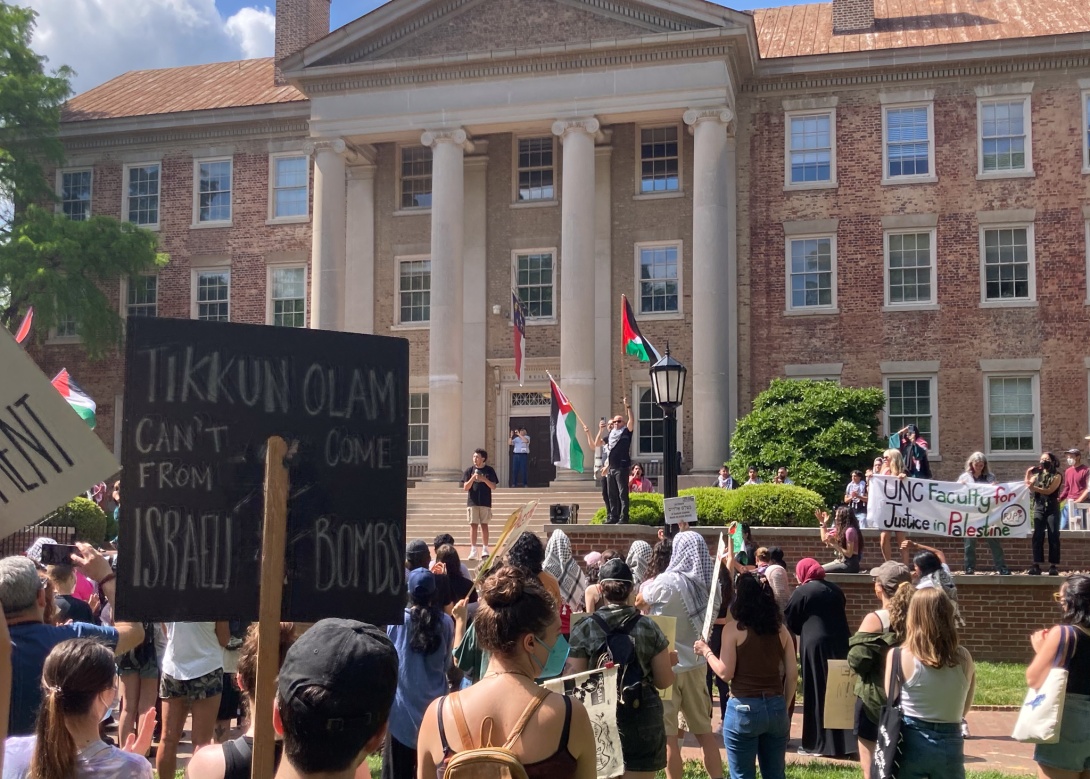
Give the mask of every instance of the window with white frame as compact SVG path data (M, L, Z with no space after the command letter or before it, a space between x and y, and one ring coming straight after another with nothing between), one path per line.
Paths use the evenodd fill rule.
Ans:
M432 197L432 148L423 146L405 146L399 148L400 160L400 208L404 210L430 208Z
M815 185L835 182L835 114L832 110L818 113L787 114L787 185Z
M999 100L982 100L978 101L979 143L979 173L983 175L1031 171L1030 98L1026 96Z
M639 314L675 314L680 312L680 260L681 246L677 241L668 243L638 244L636 248L638 267L638 284Z
M528 319L551 320L555 318L554 297L555 270L554 263L554 255L552 251L538 251L534 252L516 252L514 264L515 285L518 296L525 306Z
M126 285L126 307L125 312L128 317L158 317L157 309L158 279L157 275L140 275L128 279Z
M663 454L665 446L664 440L665 434L664 414L660 406L655 401L653 389L640 387L638 391L638 399L636 421L636 438L638 454L642 456Z
M935 232L931 230L916 231L887 231L886 237L887 291L887 305L896 306L903 305L908 306L933 303L935 296Z
M56 325L53 330L52 337L60 339L73 339L79 337L78 328L78 321L74 315L63 310L58 316Z
M1014 226L1010 227L982 227L983 300L987 302L1021 301L1034 300L1035 286L1033 275L1034 258L1032 226Z
M1035 375L985 375L985 396L987 407L987 437L989 453L1022 453L1031 455L1039 449L1036 442L1038 426L1037 418L1039 406L1037 395L1037 379Z
M302 328L306 326L306 267L269 267L269 323L278 326Z
M640 166L639 193L644 194L654 194L680 191L680 151L679 128L674 126L640 128L639 156Z
M153 228L159 225L161 163L140 164L125 166L125 196L124 213L127 221L144 227Z
M789 239L787 252L788 270L788 307L792 310L831 308L835 306L835 236L813 236Z
M60 171L60 193L62 213L71 220L78 221L86 220L91 217L93 173L91 169Z
M883 155L885 164L884 180L910 180L914 178L932 178L934 174L934 142L932 124L932 103L918 105L901 105L885 106L883 111L884 145Z
M309 158L304 155L272 155L270 159L271 192L270 203L270 219L296 219L307 216L309 211Z
M935 436L936 429L934 388L936 379L932 376L917 377L911 376L897 376L886 379L887 413L887 433L892 434L911 424L918 426L921 437L927 440L931 451L937 451L938 443Z
M522 138L517 139L517 183L516 200L520 202L533 201L550 201L556 199L555 184L555 136Z
M232 193L233 161L229 158L223 159L199 160L195 162L197 192L196 193L196 223L203 224L229 223L232 218Z
M429 323L430 319L430 290L431 280L430 259L424 258L398 259L398 272L399 310L398 323L403 324Z
M429 394L425 392L410 392L409 397L409 457L428 457L429 408Z
M194 310L193 315L197 320L228 322L229 318L230 270L226 269L195 270Z

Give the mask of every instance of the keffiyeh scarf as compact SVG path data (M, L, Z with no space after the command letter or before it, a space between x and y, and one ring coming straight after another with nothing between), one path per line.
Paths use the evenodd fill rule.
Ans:
M547 543L543 570L553 575L558 581L562 598L573 611L582 610L585 606L585 592L587 585L584 573L573 558L570 541L563 531L557 529L550 537Z
M642 583L647 574L652 556L652 548L646 541L638 540L632 543L626 559L626 563L632 571L634 583L637 586Z
M670 563L663 575L664 583L668 582L680 591L686 612L698 635L702 632L705 613L707 608L714 569L714 563L708 552L708 547L702 536L692 531L685 531L675 535Z

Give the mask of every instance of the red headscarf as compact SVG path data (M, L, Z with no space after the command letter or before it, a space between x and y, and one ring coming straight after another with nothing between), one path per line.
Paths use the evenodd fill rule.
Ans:
M812 558L803 558L798 561L795 570L796 577L800 585L815 580L823 580L825 577L825 570L818 561Z

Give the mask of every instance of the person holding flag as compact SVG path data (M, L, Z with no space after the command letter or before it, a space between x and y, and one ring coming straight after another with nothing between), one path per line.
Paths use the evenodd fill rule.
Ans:
M631 441L634 428L634 420L628 399L624 396L623 401L627 416L627 421L619 414L608 422L603 420L599 424L599 431L593 445L598 446L605 444L607 452L606 459L602 472L607 481L608 497L607 507L608 513L607 524L627 524L629 520L629 501L628 476L631 465Z

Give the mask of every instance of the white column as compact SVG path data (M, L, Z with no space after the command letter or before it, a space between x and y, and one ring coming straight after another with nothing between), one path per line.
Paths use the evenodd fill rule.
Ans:
M693 216L693 342L692 387L693 419L698 421L693 430L693 470L699 473L714 473L728 456L731 425L728 401L730 394L730 355L736 347L729 338L723 319L732 314L730 307L730 290L737 280L729 273L730 234L727 151L728 125L734 115L728 108L709 110L691 110L684 113L684 120L692 129L694 137Z
M432 148L431 267L431 291L429 338L429 449L428 468L425 479L429 481L455 481L460 475L466 458L461 439L463 344L464 158L467 135L462 128L423 132L420 143Z
M738 285L738 249L737 146L735 127L733 121L728 127L727 151L726 158L728 236L727 252L728 300L728 308L726 314L728 348L729 352L728 365L729 382L728 405L728 421L729 437L732 437L739 415L739 357L740 349L739 326Z
M374 186L375 164L366 163L347 167L347 224L345 282L343 288L344 329L349 332L374 333L374 271L375 253L374 230Z
M307 150L314 155L314 210L312 230L312 240L310 314L310 326L315 329L338 330L342 328L343 316L341 305L344 282L346 245L346 184L345 141L338 139L308 141Z
M559 383L577 411L585 418L593 418L595 398L595 341L593 337L596 309L601 303L596 296L595 251L596 247L595 198L595 137L599 130L599 120L592 118L558 121L553 124L553 133L561 138L562 156L560 283L560 335L561 361ZM557 479L593 479L592 454L586 451L584 475L561 471Z
M594 342L596 368L594 406L585 413L588 424L600 416L609 414L613 405L612 384L612 367L616 358L612 342L612 316L614 311L612 285L612 230L611 145L596 146L595 201L596 242L595 263Z
M465 222L463 300L463 341L461 435L464 450L470 451L479 446L492 450L486 439L486 390L488 374L486 346L488 305L486 270L486 237L487 217L486 186L487 156L479 156L482 144L477 144L476 155L465 159ZM491 458L492 465L499 471L505 458L501 456L506 447Z

